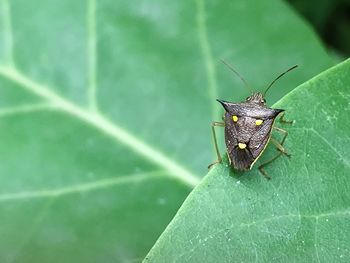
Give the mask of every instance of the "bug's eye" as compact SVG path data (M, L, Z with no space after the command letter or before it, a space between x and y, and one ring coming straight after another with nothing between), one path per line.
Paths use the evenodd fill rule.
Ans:
M233 121L236 122L238 121L238 117L235 115L233 115L232 118Z
M263 123L263 120L259 119L258 118L255 122L256 125L259 126Z

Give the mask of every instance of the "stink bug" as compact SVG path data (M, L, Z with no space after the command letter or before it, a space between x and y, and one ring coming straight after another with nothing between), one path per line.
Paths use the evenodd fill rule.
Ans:
M224 122L212 122L212 130L215 148L218 158L218 160L208 167L216 163L222 162L218 147L215 131L215 126L220 126L225 128L225 141L228 157L230 164L234 169L243 171L250 170L261 155L270 141L276 146L280 153L270 160L260 165L258 169L266 178L271 179L263 168L283 154L290 157L283 145L283 144L289 132L277 127L274 127L274 123L278 115L280 115L280 121L286 123L291 123L293 122L284 120L284 110L269 108L266 104L265 96L270 87L280 78L288 72L296 68L297 64L284 72L274 79L267 88L264 93L254 92L244 102L236 103L217 99L225 109ZM273 129L284 134L280 142L270 136ZM247 88L249 87L244 79L226 62L221 61L227 66L243 81Z

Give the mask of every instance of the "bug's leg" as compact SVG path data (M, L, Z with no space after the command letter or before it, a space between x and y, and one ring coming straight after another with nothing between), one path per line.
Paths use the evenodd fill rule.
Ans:
M285 130L278 127L273 126L275 127L274 128L275 130L280 132L283 133L283 137L280 143L279 143L282 147L284 143L286 138L287 138L288 134L289 133Z
M280 123L289 124L293 124L294 122L294 120L286 120L284 117L285 115L284 111L280 116L279 121Z
M286 149L282 146L284 141L283 139L281 143L279 142L275 139L271 137L271 141L276 147L279 151L289 157L291 157L291 155L285 150Z
M266 179L270 180L271 178L267 173L264 168L266 166L275 160L282 155L282 152L281 152L276 155L276 156L269 160L261 164L258 168L260 172Z
M222 122L212 122L211 125L212 133L214 144L215 150L218 158L217 161L216 161L208 166L208 170L209 169L215 164L223 162L219 151L217 140L215 129L215 127L223 127L226 125Z
M283 137L281 141L282 142L279 142L273 138L271 136L271 142L276 146L278 151L281 151L276 156L269 160L261 164L258 168L261 173L268 179L271 179L271 177L269 177L264 168L264 167L272 162L278 158L283 154L284 154L289 157L291 157L291 155L287 152L283 146L284 142L288 135L288 132L285 130L274 126L273 128L277 131L283 133ZM287 123L293 123L293 121L289 122L288 120ZM282 119L283 121L283 115L282 115L280 120Z

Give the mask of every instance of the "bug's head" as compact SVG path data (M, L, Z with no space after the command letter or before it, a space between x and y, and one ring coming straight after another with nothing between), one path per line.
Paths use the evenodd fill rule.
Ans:
M263 106L265 106L266 102L266 101L262 93L258 92L256 93L254 93L246 99L246 102L249 103L255 104Z

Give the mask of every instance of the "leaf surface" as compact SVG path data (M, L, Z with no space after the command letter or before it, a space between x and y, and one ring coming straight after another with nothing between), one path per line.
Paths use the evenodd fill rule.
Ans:
M234 64L254 87L263 88L277 73L298 62L304 69L292 74L270 93L272 101L330 65L330 59L310 29L280 1L235 1L228 4L226 0L209 3L202 1L160 1L65 0L57 1L35 0L0 0L0 178L0 262L120 262L139 261L143 258L193 187L198 183L207 166L214 158L210 137L209 122L220 117L220 110L215 101L216 97L241 99L246 92L219 62L220 57Z
M313 78L294 90L277 103L274 107L286 109L288 118L296 120L292 127L285 126L289 133L285 146L292 155L291 159L281 157L265 168L273 180L266 180L255 167L249 172L240 175L234 173L226 164L216 165L188 197L175 217L146 258L145 262L330 262L347 262L350 257L350 185L349 181L350 167L350 125L348 121L350 109L349 87L350 83L350 60L347 61ZM268 159L276 155L276 150L271 148L262 156Z

